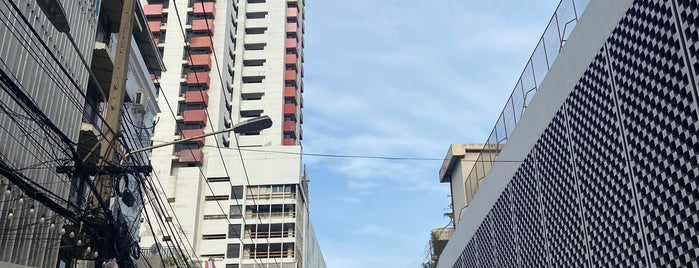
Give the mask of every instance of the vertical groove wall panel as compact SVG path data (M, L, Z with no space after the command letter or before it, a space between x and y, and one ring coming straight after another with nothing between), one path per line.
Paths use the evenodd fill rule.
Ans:
M520 267L547 267L547 242L545 231L542 211L540 208L540 198L539 183L536 166L536 153L532 152L524 161L520 169L516 172L510 188L512 199L513 226L516 226L516 242L510 246L509 252L515 252L517 255L517 265Z
M541 135L513 177L505 191L467 245L453 267L489 267L495 263L499 266L540 267L699 267L699 112L696 93L699 47L699 7L695 0L637 0L633 4L581 78L562 107ZM513 239L508 245L503 239Z
M620 134L613 93L611 87L606 58L602 55L598 55L572 93L568 102L567 111L573 148L580 186L584 217L589 224L587 229L591 253L591 262L593 267L611 266L616 267L637 267L646 265L638 214L635 209L630 176L627 172L627 162Z
M612 69L618 89L623 128L628 139L631 170L638 179L636 186L639 192L639 197L652 265L680 267L698 265L699 246L691 240L699 235L697 200L699 186L697 182L699 161L696 148L698 132L696 102L693 96L687 64L682 57L683 53L672 12L671 1L647 1L635 5L614 33L610 42ZM643 26L639 31L638 25Z
M580 238L584 236L583 230L584 226L578 197L575 189L576 183L571 154L571 149L567 141L567 130L563 113L559 112L552 120L535 147L539 154L538 158L542 196L541 203L544 217L548 226L551 260L550 265L556 267L587 267L588 257L584 242Z
M691 240L699 235L699 222L696 217L699 212L696 199L699 189L697 182L699 161L696 150L697 138L696 101L693 96L687 64L682 57L683 53L672 12L672 1L651 1L635 5L627 17L612 35L609 48L614 76L617 85L623 127L628 140L631 170L638 180L635 182L639 197L652 265L680 267L698 265L699 246ZM639 32L636 25L648 25Z
M496 267L515 267L516 263L516 255L511 254L509 247L515 242L515 237L514 233L516 229L514 226L509 190L505 190L496 203L496 204L490 214L491 234L494 238L493 244L496 257L493 266Z

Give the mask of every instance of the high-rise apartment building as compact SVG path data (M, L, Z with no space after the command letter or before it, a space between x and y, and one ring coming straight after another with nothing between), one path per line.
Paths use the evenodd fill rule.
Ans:
M184 244L189 244L187 252L202 261L212 260L219 267L325 267L308 215L308 188L302 169L301 156L303 89L304 1L290 0L244 0L240 1L186 0L142 0L150 28L156 38L168 72L152 74L161 89L159 103L163 108L155 130L154 143L173 141L229 128L239 122L264 115L272 117L273 127L254 133L229 133L195 139L153 151L151 157L154 171L162 184L161 194L166 197L168 211L173 215L168 221L176 221ZM158 242L166 248L179 238L157 232L155 237L145 231L142 237L143 249Z
M526 67L484 148L503 147L498 154L480 154L468 179L485 177L475 193L436 267L699 267L699 183L699 62L697 56L699 45L699 8L697 1L677 0L563 0L557 10Z

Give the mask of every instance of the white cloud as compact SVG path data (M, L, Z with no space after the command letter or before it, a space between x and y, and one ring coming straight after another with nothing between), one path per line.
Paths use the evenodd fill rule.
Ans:
M312 2L307 7L305 64L304 151L310 153L407 157L442 158L451 142L483 142L487 137L551 15L557 0L526 1L514 0L490 1L456 0L429 1L387 0L360 0L354 1L325 0ZM447 207L446 186L438 183L437 174L442 161L402 161L358 158L334 158L306 156L304 161L313 172L325 175L320 179L324 189L313 189L333 193L320 195L328 200L314 199L314 214L323 213L321 222L332 224L332 232L314 223L329 267L403 267L421 253L429 230L443 223L442 208ZM366 236L373 235L383 237L368 242Z

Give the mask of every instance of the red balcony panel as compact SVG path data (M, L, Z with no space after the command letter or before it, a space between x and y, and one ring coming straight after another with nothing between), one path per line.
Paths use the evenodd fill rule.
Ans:
M285 87L284 90L284 97L287 98L293 98L295 101L296 97L296 88L294 87Z
M194 3L193 10L194 14L206 14L212 17L213 19L215 16L215 3L211 2L206 2L202 3L198 1Z
M197 123L201 124L205 126L207 121L207 118L205 110L185 110L183 116L184 120L183 118L184 123Z
M211 58L209 54L194 54L196 55L191 55L189 65L195 67L206 67L207 70L210 70L212 62Z
M283 141L283 145L288 146L296 145L296 140L293 138L284 138Z
M161 22L159 21L149 21L148 24L149 28L151 32L159 32L161 28Z
M297 43L298 45L297 38L287 38L285 41L285 48L297 48Z
M286 54L285 57L285 64L297 64L297 58L296 54Z
M208 73L204 72L193 72L187 74L187 84L194 84L205 85L206 88L209 88L210 84L210 77Z
M296 132L296 122L292 121L284 121L283 124L283 131L286 132Z
M183 149L185 150L179 151L179 162L186 163L194 163L201 164L203 163L204 155L203 151L200 149Z
M203 19L199 19L197 20L193 20L191 24L192 30L193 31L207 31L211 33L212 35L214 32L214 24L212 19L206 19L208 20Z
M287 23L285 27L285 29L287 33L294 32L294 33L298 32L298 24L296 23Z
M298 9L296 8L287 8L286 11L286 16L289 17L297 17L298 15Z
M185 94L185 103L204 103L205 106L208 106L209 96L207 92L205 91L187 91Z
M286 70L284 73L284 80L296 80L297 78L297 74L296 70Z
M198 136L204 135L204 130L202 129L188 129L186 130L182 130L182 139L185 139L193 137ZM190 141L198 142L201 145L205 145L205 141L206 137L201 137Z
M296 104L292 103L288 103L290 104L284 104L283 109L283 114L288 115L295 115L296 113Z
M207 49L209 52L213 50L213 46L211 40L208 36L202 36L200 37L192 37L190 40L190 47L194 49Z
M162 16L163 5L161 4L147 4L149 5L144 5L143 8L145 15L145 16L150 17L158 17Z

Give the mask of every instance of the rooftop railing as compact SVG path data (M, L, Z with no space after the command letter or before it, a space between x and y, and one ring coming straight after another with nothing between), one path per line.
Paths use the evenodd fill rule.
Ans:
M496 123L488 138L482 151L477 159L474 167L467 178L465 185L468 196L473 196L476 192L502 148L507 142L527 106L537 91L538 87L569 37L580 16L588 4L590 0L562 0L556 9L537 45L527 63ZM461 218L460 211L457 218Z

